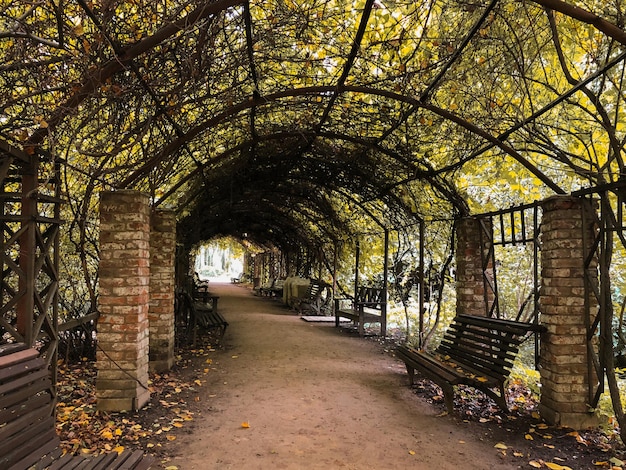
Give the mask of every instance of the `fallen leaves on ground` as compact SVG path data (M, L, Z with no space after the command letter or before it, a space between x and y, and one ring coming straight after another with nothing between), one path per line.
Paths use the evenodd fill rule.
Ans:
M151 402L139 412L105 412L96 410L96 396L95 389L96 371L94 363L86 360L75 364L67 364L60 362L58 368L56 419L57 431L61 440L61 447L65 452L98 455L102 453L115 451L121 453L125 448L140 449L153 453L168 442L176 440L175 432L191 424L194 419L194 412L189 409L188 402L202 400L207 392L198 390L207 382L201 378L212 370L204 366L212 365L212 360L207 358L202 369L196 372L196 377L188 382L183 381L175 372L162 374L151 374L147 385L151 394ZM204 356L215 349L199 349L187 351L187 355L196 356ZM154 414L151 409L158 408ZM185 362L178 356L179 362Z

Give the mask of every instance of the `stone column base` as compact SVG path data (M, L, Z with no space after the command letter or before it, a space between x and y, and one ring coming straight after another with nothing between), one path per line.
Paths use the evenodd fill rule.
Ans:
M552 409L543 404L539 404L538 410L542 418L550 425L568 427L577 430L581 430L591 428L595 428L599 426L599 420L595 412L585 413L574 413L576 412L567 413L559 412Z

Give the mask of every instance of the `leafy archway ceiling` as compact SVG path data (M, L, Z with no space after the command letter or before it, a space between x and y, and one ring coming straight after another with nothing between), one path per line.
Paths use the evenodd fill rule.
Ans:
M0 91L3 106L0 127L3 139L30 154L63 162L66 181L75 180L69 196L88 205L98 188L136 188L150 192L156 206L176 208L192 237L250 233L260 242L314 244L354 230L353 216L357 211L382 224L398 224L409 218L449 217L469 211L484 199L481 187L504 188L509 194L498 202L508 204L620 179L623 167L624 137L623 129L624 0L461 0L399 1L286 0L264 1L83 0L42 2L2 0L0 23Z

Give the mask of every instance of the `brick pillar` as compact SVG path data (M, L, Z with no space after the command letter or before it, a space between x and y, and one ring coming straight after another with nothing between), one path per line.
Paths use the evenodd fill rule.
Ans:
M541 393L540 413L548 423L580 429L597 425L596 416L589 411L588 402L589 398L588 365L585 316L587 312L585 307L583 231L587 231L587 238L591 239L593 227L591 217L586 217L587 226L583 227L582 211L584 200L568 196L555 196L543 202L543 215L541 227L541 247L542 284L540 298L541 323L548 329L542 336L540 354ZM589 301L598 304L592 294Z
M485 288L483 276L482 258L487 256L488 247L481 257L481 221L476 218L467 217L457 221L456 274L456 280L457 314L468 314L480 316L485 316L487 310L485 304ZM491 230L491 224L490 219L484 219L482 223L486 224L487 230ZM493 292L489 290L487 295L490 304L493 300ZM487 266L491 266L491 261Z
M146 404L150 397L147 387L148 379L149 326L148 321L150 261L149 256L150 222L149 196L135 191L123 190L112 192L102 192L100 200L100 253L99 276L99 305L97 367L96 393L98 410L110 411L137 410Z
M150 371L162 372L170 369L174 363L174 344L175 340L174 325L175 264L176 236L176 223L175 214L170 211L161 210L153 212L150 239L150 303L148 316L150 325L149 346Z

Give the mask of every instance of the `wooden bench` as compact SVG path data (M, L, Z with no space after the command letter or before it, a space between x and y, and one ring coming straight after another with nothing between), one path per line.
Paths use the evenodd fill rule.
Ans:
M328 284L322 281L311 279L304 296L296 299L294 299L294 306L298 311L300 315L316 315L318 316L326 314L327 306L329 299L328 295L324 298L324 290L330 287Z
M357 326L360 337L364 335L364 323L381 323L381 329L384 321L383 315L386 315L386 292L384 288L366 287L359 287L356 297L352 299L350 307L346 308L342 308L341 303L351 299L335 298L335 326L339 326L341 317L346 318L353 321Z
M217 296L212 296L207 294L207 299L212 299L211 305L203 300L197 300L193 298L187 293L183 291L177 293L177 301L176 312L180 325L187 327L187 336L195 348L198 330L210 331L211 330L218 330L220 340L222 339L229 324L217 310Z
M46 361L40 357L38 351L23 344L0 344L0 467L4 470L23 470L31 468L57 470L75 469L94 470L99 469L113 470L117 469L142 470L150 468L155 459L139 450L135 451L126 450L120 454L115 452L94 456L64 454L59 447L60 441L56 433L56 426L54 414L55 400L51 381Z
M454 385L464 384L482 391L491 398L503 411L508 411L505 393L505 384L507 380L520 344L530 332L544 331L542 326L527 323L461 314L457 315L446 331L440 344L433 354L405 346L399 346L396 351L398 357L405 362L411 385L414 383L414 371L416 370L439 385L443 389L445 404L449 413L453 411Z
M284 281L283 279L279 279L273 278L270 283L265 284L259 288L259 293L261 296L278 297L282 297Z
M192 286L193 298L203 298L207 296L209 292L209 280L201 280L197 272L194 272L192 280L193 285Z

